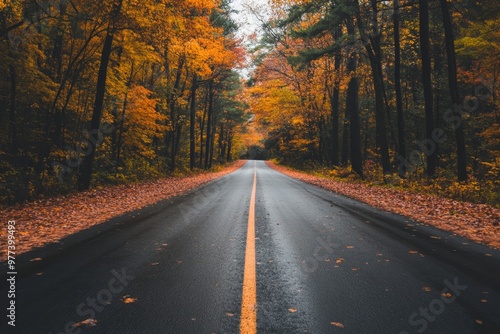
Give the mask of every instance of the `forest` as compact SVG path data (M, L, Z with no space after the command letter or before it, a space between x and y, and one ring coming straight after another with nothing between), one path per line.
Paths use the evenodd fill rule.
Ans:
M263 24L263 35L251 50L256 66L245 92L250 109L255 115L265 139L263 146L269 156L274 157L281 163L351 181L359 180L373 184L398 186L459 199L496 205L500 202L500 116L497 95L500 66L500 5L499 1L395 0L391 1L369 0L272 0L267 14L254 11Z
M500 5L498 1L446 0L272 0L247 4L247 8L260 23L260 30L242 39L230 0L46 0L0 1L0 190L0 203L9 204L115 184L124 184L213 168L239 158L273 158L276 162L348 181L406 188L469 201L497 205L500 201L500 112L497 100L500 65Z
M214 164L225 163L240 155L242 146L239 134L249 118L245 105L238 97L242 90L239 74L235 71L246 60L241 42L235 35L237 25L230 16L231 9L227 0L145 0L23 0L0 2L0 72L0 168L1 202L8 204L110 184L118 184L158 178L193 169L210 169Z

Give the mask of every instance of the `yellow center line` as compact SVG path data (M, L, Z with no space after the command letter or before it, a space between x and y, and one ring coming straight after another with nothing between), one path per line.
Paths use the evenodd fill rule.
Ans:
M248 219L248 225L246 245L243 283L242 300L240 330L240 334L253 334L257 333L257 320L256 281L256 267L255 244L255 209L256 187L257 178L256 175L256 165L254 165L254 176Z

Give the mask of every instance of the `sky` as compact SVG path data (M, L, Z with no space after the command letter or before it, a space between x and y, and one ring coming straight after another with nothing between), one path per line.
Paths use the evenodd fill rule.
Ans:
M240 26L240 30L239 34L242 36L247 36L255 32L259 32L260 28L260 23L257 19L251 12L248 8L250 7L258 10L259 11L265 10L268 4L266 0L233 0L231 5L235 10L239 12L238 14L233 14L233 17L237 22Z
M261 23L249 9L249 7L261 12L265 11L268 4L267 0L233 0L231 3L232 8L238 12L237 14L233 14L233 19L239 24L239 31L237 35L245 40L243 43L246 47L251 47L252 42L247 38L255 32L257 36L261 35ZM247 68L237 70L243 78L249 78L253 66L249 63Z

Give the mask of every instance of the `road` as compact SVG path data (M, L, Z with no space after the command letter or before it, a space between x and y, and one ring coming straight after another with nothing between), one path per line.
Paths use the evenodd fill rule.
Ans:
M271 169L263 161L249 161L244 167L193 192L136 212L133 219L118 219L107 229L70 247L56 257L43 259L38 266L19 274L16 284L16 327L2 327L1 333L240 333L283 333L500 333L500 257L499 252L438 230L418 224L400 216L385 213L358 202L290 178ZM0 294L5 297L7 291L4 285Z

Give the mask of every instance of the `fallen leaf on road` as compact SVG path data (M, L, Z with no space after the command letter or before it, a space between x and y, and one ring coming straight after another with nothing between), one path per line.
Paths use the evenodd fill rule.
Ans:
M126 296L123 296L121 300L122 300L123 303L127 304L131 303L135 303L137 300L137 298L130 297L129 295L124 295Z
M345 327L342 323L338 322L331 322L331 325L333 325L340 328L345 328Z
M72 326L75 327L79 327L84 325L87 326L91 327L96 326L98 321L92 318L88 318L88 319L82 321L78 323L73 324Z
M296 308L290 308L287 310L291 313L293 313L297 312L297 309Z

